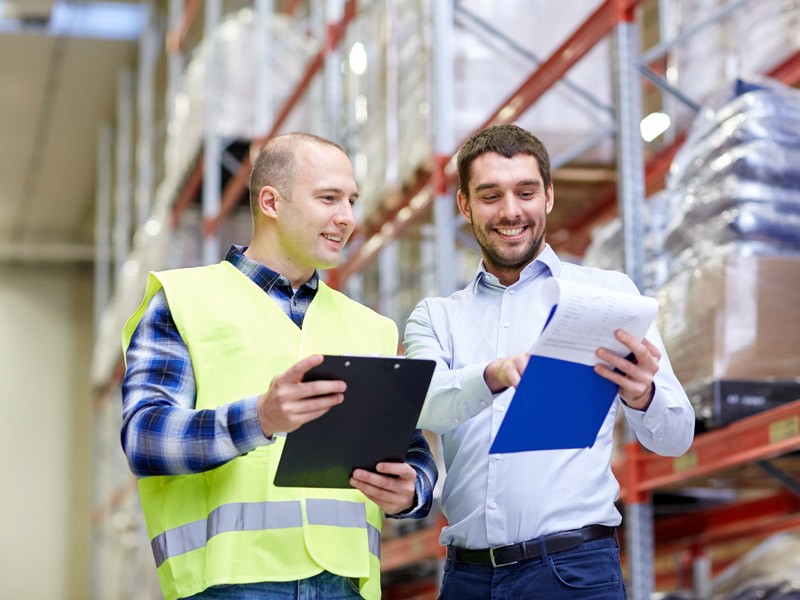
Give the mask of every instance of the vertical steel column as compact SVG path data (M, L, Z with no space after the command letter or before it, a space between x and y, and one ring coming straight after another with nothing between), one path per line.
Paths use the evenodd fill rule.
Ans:
M107 123L103 123L99 128L97 138L95 219L94 234L95 242L94 251L94 324L95 340L98 335L100 320L105 309L111 294L111 215L112 193L112 168L113 134L111 126Z
M382 314L392 319L400 325L399 320L397 294L400 289L399 266L399 240L394 240L385 246L380 253L378 257L379 279L379 309Z
M456 222L454 215L454 202L445 172L445 167L454 149L455 140L453 118L454 94L453 27L454 29L453 0L436 0L432 3L433 39L433 84L432 113L434 160L434 206L436 277L438 295L446 296L455 291L455 270Z
M613 37L614 58L613 63L614 71L617 119L617 157L618 195L623 227L624 255L625 270L640 289L643 282L643 227L642 210L645 198L643 149L639 128L642 107L641 88L637 67L639 43L639 34L634 12L630 10L622 13ZM632 490L631 501L626 503L625 514L626 547L629 554L631 576L631 591L633 600L649 600L654 589L652 504L649 495L638 497ZM628 428L627 435L628 440L634 439L634 433Z
M217 130L217 112L218 108L217 95L220 89L219 46L219 38L217 27L221 17L221 0L205 0L205 25L204 30L208 45L208 60L206 76L205 121L203 168L202 215L204 219L211 219L219 213L221 201L221 180L220 163L222 151L222 143ZM214 232L203 236L202 260L204 264L212 264L220 260L221 250L219 233Z
M155 8L151 0L147 3L148 20L139 43L139 65L137 90L138 130L136 156L136 189L135 200L137 229L143 227L150 216L154 184L154 130L155 84L156 68L162 40L155 18Z
M342 123L343 101L343 80L341 67L342 59L342 52L334 42L335 38L334 33L336 27L344 15L344 0L326 0L325 7L325 33L324 42L325 46L323 84L324 93L326 129L328 137L337 143L342 143L343 139Z
M674 38L678 32L677 8L673 0L658 0L659 42ZM677 115L677 100L670 94L662 94L662 110L669 117L672 124L663 134L665 143L672 143L675 138L676 127L674 125ZM665 60L666 67L665 74L665 79L669 85L676 87L678 75L677 70L677 62L669 52Z
M124 68L118 74L116 96L116 129L115 152L116 156L115 183L114 244L114 270L117 277L121 274L123 266L129 255L131 235L131 163L133 108L133 75L129 68Z
M273 81L273 41L275 34L273 26L274 0L256 0L255 4L258 33L257 62L257 71L254 75L257 83L256 92L255 130L256 138L265 138L273 126L274 112L272 83Z
M175 108L175 99L177 95L180 76L184 68L184 59L180 49L169 53L167 63L166 111L165 113L168 126L173 120ZM168 30L173 31L179 26L184 8L184 0L169 0L168 11Z
M310 82L308 95L306 100L307 104L308 126L310 131L323 136L330 137L330 133L328 129L326 106L324 97L325 79L324 75L320 77L314 77ZM312 39L317 41L323 50L326 46L326 4L327 0L309 0L309 28Z

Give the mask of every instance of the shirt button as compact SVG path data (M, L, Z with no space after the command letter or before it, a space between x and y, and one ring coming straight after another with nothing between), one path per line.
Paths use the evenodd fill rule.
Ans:
M499 412L504 412L504 406L500 405L500 407L499 405L497 409L498 411Z
M497 504L496 502L492 502L490 505L491 510L492 509L496 509L497 508Z
M495 454L493 457L493 458L495 461L499 461L501 457L499 454Z
M460 422L459 418L454 418L454 423L458 423Z
M510 327L510 323L508 322L504 322L503 325L504 328L508 328Z
M516 290L515 289L512 289L508 290L508 291L510 295L514 295L516 292Z
M483 401L481 401L480 404L482 407L486 407L487 406L487 402Z

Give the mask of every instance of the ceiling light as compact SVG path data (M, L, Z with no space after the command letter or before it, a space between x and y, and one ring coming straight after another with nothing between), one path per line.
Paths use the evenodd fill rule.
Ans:
M660 112L655 112L646 116L640 123L640 130L642 138L647 142L650 142L663 133L669 128L671 122L669 117L667 114Z

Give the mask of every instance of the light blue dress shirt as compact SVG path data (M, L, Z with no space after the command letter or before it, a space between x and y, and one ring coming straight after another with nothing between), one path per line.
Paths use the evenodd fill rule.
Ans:
M544 281L553 276L605 288L639 294L630 278L622 273L562 263L547 244L539 256L523 270L518 281L507 288L481 267L470 285L446 298L428 298L419 303L408 320L405 337L406 356L436 360L437 367L418 425L441 435L446 474L442 495L442 508L448 522L439 539L442 544L474 549L498 546L532 539L538 536L595 524L618 526L622 518L615 505L620 488L611 470L612 435L619 406L642 445L659 454L673 457L683 454L692 443L695 418L690 402L674 374L655 325L645 336L662 351L653 400L646 411L632 409L619 400L613 404L592 449L556 450L489 455L489 450L514 393L511 388L493 396L483 378L483 371L491 360L529 351L544 325L551 307L544 302L541 292Z

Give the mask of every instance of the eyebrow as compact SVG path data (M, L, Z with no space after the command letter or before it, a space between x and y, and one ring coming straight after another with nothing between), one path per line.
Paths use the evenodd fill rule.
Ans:
M542 182L536 179L525 179L517 182L514 187L542 187ZM480 184L475 187L474 192L479 192L485 190L492 189L500 187L500 185L491 181L486 183Z
M344 189L332 187L330 188L321 188L314 190L314 194L317 195L323 193L330 193L338 195L345 195ZM357 199L359 196L358 192L348 196L348 197L352 199Z

